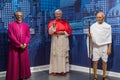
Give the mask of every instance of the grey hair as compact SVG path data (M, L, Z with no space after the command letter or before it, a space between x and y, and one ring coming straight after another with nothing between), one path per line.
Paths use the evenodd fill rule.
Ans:
M21 11L15 11L14 14L15 17L17 12L21 12L23 15L23 12Z
M63 13L62 12L62 10L60 9L56 9L54 13L59 12Z

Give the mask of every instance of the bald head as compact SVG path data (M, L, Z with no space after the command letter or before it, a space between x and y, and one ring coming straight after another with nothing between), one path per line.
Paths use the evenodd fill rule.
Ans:
M62 17L62 10L58 9L56 10L55 11L55 18L57 19L61 19Z
M105 16L103 12L99 12L99 14L98 12L96 18L98 23L101 24L105 21L104 20Z
M105 17L105 14L103 12L99 12L98 11L97 16L100 16Z

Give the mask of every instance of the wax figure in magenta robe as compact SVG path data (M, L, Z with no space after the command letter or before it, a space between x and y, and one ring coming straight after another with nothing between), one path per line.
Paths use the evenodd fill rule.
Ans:
M69 72L69 42L68 35L69 37L72 33L72 31L68 22L62 19L58 20L54 19L56 20L51 20L48 25L48 34L51 35L51 46L50 61L50 66L49 71L50 75L52 73L64 73ZM65 34L61 35L58 34L59 31L64 31ZM54 28L53 26L54 22L56 24Z
M28 45L30 41L30 31L28 25L26 24L27 23L14 21L12 22L8 25L8 33L10 41L9 48L8 64L7 69L6 80L12 80L25 79L30 77L31 75L30 69L30 65L28 51ZM26 44L26 48L24 48L24 49L19 46L22 44Z

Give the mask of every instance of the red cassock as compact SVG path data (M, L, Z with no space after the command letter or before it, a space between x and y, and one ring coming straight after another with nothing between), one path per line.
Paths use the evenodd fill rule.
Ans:
M48 31L50 27L53 26L53 23L56 22L56 32L53 33L56 34L60 31L65 31L70 35L72 35L72 31L70 26L68 22L62 19L58 20L51 20L48 25Z
M23 79L28 78L31 76L30 68L30 64L28 51L28 45L30 41L30 30L27 24L23 22L19 23L15 21L14 21L10 23L8 27L8 33L10 41L9 48L8 63L6 76L6 80L18 80L19 78ZM20 46L20 44L24 44L25 42L27 45L27 47L25 49L21 49Z

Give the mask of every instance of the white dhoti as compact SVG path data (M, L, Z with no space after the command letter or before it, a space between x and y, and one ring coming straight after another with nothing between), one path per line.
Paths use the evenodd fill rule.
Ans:
M93 59L91 60L96 61L98 61L100 58L105 62L109 61L108 60L107 47L109 46L105 45L100 46L94 45L93 46Z
M90 44L92 44L90 46L91 48L89 49L93 49L92 50L91 54L93 55L93 59L91 60L96 61L98 61L101 57L103 61L107 62L108 58L107 51L108 47L109 46L107 45L112 43L112 39L111 26L108 24L104 22L105 23L99 24L97 22L93 24L90 28L91 37L92 37ZM89 46L88 44L87 46Z

